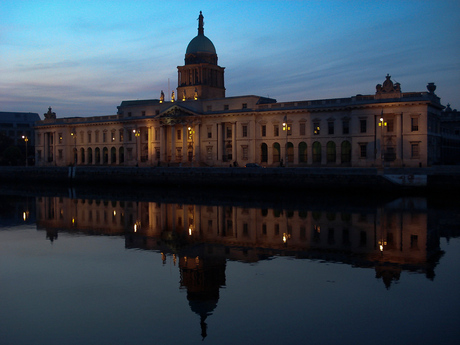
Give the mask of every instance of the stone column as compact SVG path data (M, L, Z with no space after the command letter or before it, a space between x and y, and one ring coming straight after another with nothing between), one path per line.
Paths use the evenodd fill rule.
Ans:
M166 126L162 125L160 127L160 161L165 163L167 155L166 153L167 151L166 136L165 127Z
M237 123L236 121L232 123L232 159L230 163L231 164L235 161L237 161L237 142L236 137L237 127Z
M176 158L176 145L175 126L173 125L171 125L171 162L175 162Z
M217 162L222 162L223 152L223 147L224 141L222 137L223 136L222 131L222 123L218 123L217 126Z
M182 163L186 163L188 160L188 127L185 125L183 125L182 128Z

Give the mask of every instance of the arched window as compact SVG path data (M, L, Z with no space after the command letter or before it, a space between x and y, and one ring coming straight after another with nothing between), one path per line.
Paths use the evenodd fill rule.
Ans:
M125 148L121 147L119 149L119 162L120 164L124 163L124 149Z
M116 149L117 148L113 147L111 149L111 164L115 164L116 162Z
M351 163L351 143L348 141L343 141L341 145L341 163Z
M280 162L280 144L278 143L274 143L273 146L273 162L275 163Z
M307 163L307 144L304 142L300 142L298 146L299 158L299 163Z
M103 164L108 164L108 149L109 148L105 147L103 149Z
M100 148L96 148L95 151L95 162L96 164L100 164L101 162L101 157Z
M88 148L87 152L88 160L88 164L92 164L93 163L92 160L93 160L92 153L92 149L90 148Z
M86 149L82 148L80 150L80 157L81 161L80 159L81 164L84 164L85 162L85 150Z
M335 163L336 161L336 145L333 141L329 141L327 144L327 163Z
M321 144L317 141L313 143L312 148L312 153L313 163L321 163Z
M294 162L294 147L292 143L290 142L288 142L287 145L287 158L288 162Z
M266 143L262 143L261 146L261 162L264 163L268 162L268 147Z

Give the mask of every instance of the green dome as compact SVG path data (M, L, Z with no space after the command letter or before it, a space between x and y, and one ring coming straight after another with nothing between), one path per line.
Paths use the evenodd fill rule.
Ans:
M191 40L187 47L186 54L206 53L215 54L216 54L216 50L211 40L205 36L201 34L200 34Z

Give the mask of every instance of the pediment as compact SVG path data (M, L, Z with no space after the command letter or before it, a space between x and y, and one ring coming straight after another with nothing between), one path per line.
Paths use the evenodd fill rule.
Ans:
M191 111L176 104L171 106L163 111L163 112L159 114L157 118L159 118L161 123L170 125L173 124L188 123L192 118L197 116L197 114Z

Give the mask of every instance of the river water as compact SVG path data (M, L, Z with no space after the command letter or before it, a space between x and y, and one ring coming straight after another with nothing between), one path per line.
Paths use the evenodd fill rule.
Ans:
M158 197L89 197L73 192L66 196L20 196L9 194L0 196L0 344L9 344L359 344L456 344L460 335L460 219L458 206L439 197L409 196L371 200L330 196L301 199L293 203L244 202L245 198L201 199L199 203L190 203L191 198L186 195L170 200Z

